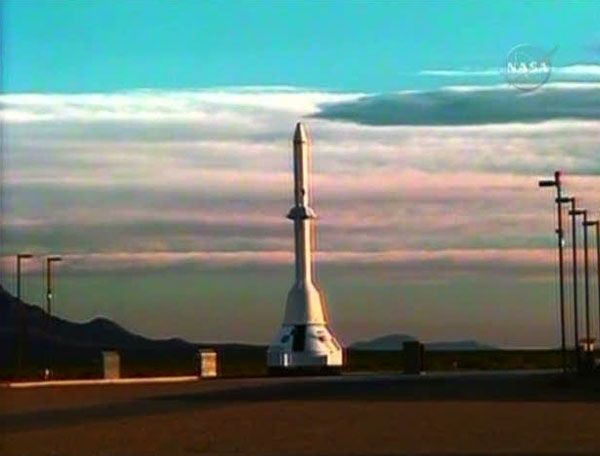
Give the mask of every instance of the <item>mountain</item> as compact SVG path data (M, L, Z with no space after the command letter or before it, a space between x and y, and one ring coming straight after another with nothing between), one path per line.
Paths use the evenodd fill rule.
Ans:
M391 334L372 339L367 341L360 341L352 344L349 348L357 350L374 351L395 351L402 350L404 342L418 340L414 337L406 334ZM457 341L446 341L425 343L426 350L433 351L464 351L487 350L498 349L490 345L485 345L473 340L459 340Z
M474 340L460 340L456 341L445 341L426 343L426 350L433 351L459 351L498 350L498 347L492 346L493 345L484 344Z
M16 365L22 314L26 332L23 365L27 367L30 376L37 372L51 360L54 367L81 366L86 371L80 371L78 375L97 375L101 360L101 352L105 350L117 350L120 354L124 364L129 370L128 374L190 372L195 354L199 348L208 347L215 349L219 354L219 359L228 360L231 365L246 366L250 359L263 360L265 347L242 344L195 344L178 338L162 339L151 339L131 332L106 318L98 318L80 324L56 317L49 318L41 308L23 302L20 306L16 299L0 286L0 377L10 376ZM366 341L356 342L349 347L356 350L388 351L401 350L404 342L416 340L413 336L402 334L392 334ZM426 343L426 349L432 351L452 350L459 351L487 350L496 348L471 340Z
M74 323L55 316L48 318L47 314L40 308L23 302L21 310L16 299L0 286L0 337L3 346L14 345L20 329L21 311L23 314L27 337L27 343L34 348L39 345L51 343L58 346L84 349L89 348L94 349L155 348L159 346L173 348L190 348L195 345L179 339L154 340L129 332L117 324L105 318L96 318L86 323Z
M19 336L22 326L21 321L25 322L25 356L28 366L37 367L44 365L50 356L55 362L74 363L89 362L93 359L96 364L100 359L101 352L105 350L117 350L123 358L131 360L153 360L173 363L178 362L191 363L198 348L210 347L219 351L220 355L262 349L262 347L234 343L228 344L194 344L179 338L161 339L151 339L131 332L105 318L96 318L88 322L80 323L73 322L54 316L50 318L40 307L23 302L20 306L17 299L0 286L0 371L9 366L14 366L17 358Z
M403 350L403 342L418 340L410 335L402 334L392 334L379 337L366 341L361 341L353 343L349 348L359 350L388 351Z

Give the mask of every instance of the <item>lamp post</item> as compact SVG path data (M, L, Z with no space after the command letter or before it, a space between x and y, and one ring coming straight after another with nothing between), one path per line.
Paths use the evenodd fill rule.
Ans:
M51 256L46 258L46 304L47 320L46 331L48 338L47 365L44 374L45 379L49 379L51 375L50 364L50 356L52 341L51 321L52 315L53 286L52 265L63 260L60 256Z
M542 180L538 182L539 187L556 187L556 197L555 201L557 206L558 226L556 230L557 235L559 259L559 289L560 305L561 349L562 371L566 374L566 351L565 328L564 295L564 265L563 242L562 206L562 198L561 175L561 171L555 171L553 180Z
M578 270L577 247L577 230L576 219L577 215L581 215L583 212L576 209L576 198L573 197L569 198L562 198L564 203L570 203L571 207L569 214L571 217L572 239L572 261L573 265L572 269L573 291L573 300L574 334L574 339L575 359L576 369L578 369L580 365L579 328L578 294Z
M590 324L589 292L589 277L588 232L588 227L597 225L599 221L587 220L587 211L585 211L583 223L584 231L584 257L585 279L585 303L586 307L585 311L586 325L586 361L589 361L592 355L591 335Z
M49 317L51 317L52 313L52 301L53 297L52 292L52 264L62 261L62 258L59 256L51 256L46 259L46 283L47 287L46 298L46 310Z
M21 261L33 258L33 255L26 253L19 253L16 257L16 292L17 304L19 308L19 337L17 347L17 364L18 372L21 373L23 364L27 334L27 327L24 304L21 299Z
M587 211L583 209L576 209L569 212L573 218L573 224L575 224L575 217L579 216L583 216L583 220L581 224L583 228L583 267L585 276L584 280L585 286L585 330L586 343L585 347L587 347L588 340L590 336L589 323L589 293L588 270L588 251L587 222L588 224L587 215Z
M599 320L598 333L598 337L600 340L600 223L598 220L595 224L596 232L596 260L597 282L598 292L599 310L599 315L598 313Z

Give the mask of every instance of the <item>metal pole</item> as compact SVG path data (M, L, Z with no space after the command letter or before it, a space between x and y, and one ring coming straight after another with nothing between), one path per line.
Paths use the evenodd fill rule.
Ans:
M566 343L565 336L565 322L564 299L564 264L563 241L562 205L561 199L562 195L561 181L560 179L561 175L560 171L555 171L555 178L557 193L557 204L558 226L557 230L559 258L559 282L560 304L561 345L561 349L562 367L563 373L566 373L567 365Z
M50 365L51 361L50 357L52 350L53 341L52 320L52 310L53 290L52 263L62 261L62 257L57 256L46 258L46 300L47 322L47 336L48 340L47 345L48 345L45 376L48 380L51 375Z
M586 336L586 359L590 358L589 357L590 329L589 301L589 270L588 239L588 235L587 210L584 210L583 215L584 243L584 273L585 295L585 314Z
M45 328L46 338L45 361L45 366L44 377L46 380L50 380L50 367L51 347L52 343L51 324L51 314L52 310L51 303L51 262L48 257L46 260L46 321Z
M590 319L589 296L589 281L588 274L589 268L587 234L587 228L591 226L596 226L596 239L597 261L600 256L598 249L599 228L598 227L599 223L598 220L587 220L587 214L584 214L584 225L586 240L585 244L586 278L586 328L587 348L586 359L588 363L587 367L590 368L593 366L589 363L592 361L593 354L591 340L591 324ZM598 270L598 263L597 265L596 264Z
M16 295L19 317L19 335L17 345L17 369L19 376L22 372L25 355L27 335L27 321L25 313L25 305L21 298L21 260L33 258L31 254L17 254L16 259Z
M51 293L52 289L51 284L51 264L52 262L50 258L47 258L46 265L46 282L47 286L46 293L46 312L50 318L52 312L51 305L52 294Z
M579 333L578 299L578 270L577 247L576 204L576 199L571 197L571 211L570 211L572 223L572 246L573 268L573 303L574 325L575 354L576 364L576 368L579 368L581 359L580 358Z
M596 259L597 281L598 292L599 310L599 314L598 316L599 318L598 337L600 341L600 221L595 224L596 230L596 252L597 256Z
M562 204L563 202L561 180L561 175L560 171L555 171L554 176L554 180L543 180L538 182L540 187L556 187L556 198L558 222L558 226L556 230L557 236L559 260L559 286L560 308L560 326L562 371L566 374L567 366L566 341L565 338L565 323L564 300L564 264L563 241Z
M16 294L19 317L19 334L17 346L17 370L20 375L22 371L24 349L25 331L25 310L21 298L21 259L20 255L17 255L16 262Z
M52 256L47 258L46 263L47 263L46 268L46 285L46 298L47 312L50 317L52 314L53 286L52 263L61 262L62 258L59 256Z
M20 255L17 255L16 260L16 296L18 301L20 301L21 293L21 259Z

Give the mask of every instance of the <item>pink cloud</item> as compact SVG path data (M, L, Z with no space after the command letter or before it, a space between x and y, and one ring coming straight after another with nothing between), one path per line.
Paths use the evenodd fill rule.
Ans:
M446 250L404 250L373 252L343 251L321 251L316 254L317 264L346 266L369 265L386 265L423 266L439 264L449 267L468 268L483 265L500 265L535 269L552 265L555 260L555 252L551 249L448 249ZM167 268L179 265L193 265L219 268L284 265L291 266L293 262L292 251L230 251L150 252L115 252L80 254L63 254L63 263L57 266L68 271L141 270L148 268ZM35 259L23 263L23 270L28 273L41 271L41 261ZM14 269L14 258L5 256L2 260L3 269L9 273Z

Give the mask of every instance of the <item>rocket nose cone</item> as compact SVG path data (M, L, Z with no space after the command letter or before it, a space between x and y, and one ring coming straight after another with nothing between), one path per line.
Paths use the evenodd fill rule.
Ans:
M308 135L306 127L300 122L298 122L295 129L294 136L294 142L297 143L308 143Z

